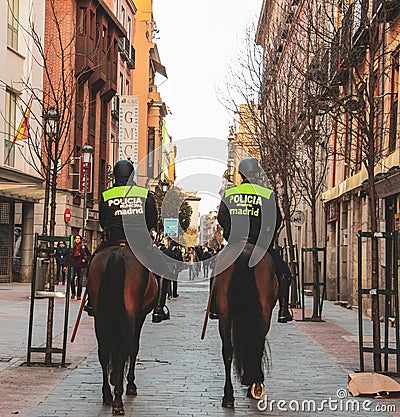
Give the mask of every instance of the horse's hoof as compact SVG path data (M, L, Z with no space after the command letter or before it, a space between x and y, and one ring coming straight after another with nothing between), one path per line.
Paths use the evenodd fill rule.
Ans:
M259 400L263 398L265 394L265 387L263 383L257 382L259 383L254 383L251 385L250 392L253 399Z
M114 407L113 410L113 415L125 415L124 408L122 407Z
M137 387L135 386L127 386L126 395L130 395L135 396L137 395Z
M224 408L228 408L233 409L234 407L234 399L226 399L224 398L222 402L222 407Z

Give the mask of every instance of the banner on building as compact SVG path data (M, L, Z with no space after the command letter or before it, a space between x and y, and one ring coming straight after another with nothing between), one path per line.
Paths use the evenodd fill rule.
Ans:
M119 97L119 133L118 137L119 145L119 160L129 159L133 162L135 169L135 180L137 180L138 153L138 140L139 132L138 134L139 120L139 96L124 95Z

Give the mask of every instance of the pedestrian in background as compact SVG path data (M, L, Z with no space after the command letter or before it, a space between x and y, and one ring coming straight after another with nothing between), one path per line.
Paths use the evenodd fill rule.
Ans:
M81 300L82 289L83 273L88 264L91 254L87 247L82 245L82 239L80 235L76 235L74 240L74 244L72 249L67 253L67 257L66 262L69 262L71 266L70 280L71 290L71 299ZM75 275L77 278L77 283L75 286Z
M196 270L195 272L195 267L196 255L195 251L193 247L190 247L186 257L187 263L188 261L189 271L189 280L193 280Z
M171 250L173 254L174 259L177 261L175 264L173 272L174 278L172 281L172 298L175 299L179 298L179 295L177 291L178 287L178 277L182 267L183 259L181 251L178 244L176 242L172 242L171 245Z
M212 257L207 247L205 247L203 251L202 259L203 269L203 273L205 278L208 277L210 264L210 261L206 261Z
M57 245L55 253L56 265L56 276L55 285L59 285L60 275L61 273L62 277L62 285L65 285L65 280L66 272L64 268L66 266L65 261L65 260L67 253L67 247L65 242L64 241L60 241Z

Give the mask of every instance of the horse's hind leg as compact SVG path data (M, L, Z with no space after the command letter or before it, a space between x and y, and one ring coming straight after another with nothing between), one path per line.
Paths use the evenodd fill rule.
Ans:
M122 398L123 390L123 379L124 361L121 360L121 358L116 358L113 362L114 369L112 370L110 380L111 383L114 387L114 400L112 404L113 406L113 415L125 415L124 411Z
M102 392L103 398L103 405L111 405L113 400L113 398L108 380L108 365L109 353L108 349L106 349L99 347L98 351L98 355L100 363L102 368L103 378Z
M137 324L137 329L136 334L134 340L134 344L132 348L132 352L130 356L130 361L129 370L127 378L128 382L126 394L129 395L137 395L137 387L135 383L135 370L136 360L139 348L139 343L141 330L144 322L145 317L138 319Z
M233 354L233 348L231 340L231 324L230 320L221 317L219 321L219 330L222 342L222 353L224 362L225 370L225 377L224 396L222 402L222 407L230 408L234 408L234 402L233 389L231 375L231 369Z

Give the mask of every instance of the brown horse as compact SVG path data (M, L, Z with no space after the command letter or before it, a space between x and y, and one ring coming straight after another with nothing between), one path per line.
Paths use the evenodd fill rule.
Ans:
M219 319L219 331L222 342L222 351L225 368L225 377L224 396L222 402L223 407L234 408L234 399L231 372L232 359L234 359L237 374L243 384L249 386L248 396L257 399L262 398L265 392L263 367L265 351L265 339L270 327L271 315L278 296L278 283L275 273L274 262L269 254L259 256L260 260L255 267L249 267L249 261L252 255L261 250L250 244L246 244L235 263L217 275L214 281L213 295L216 309ZM229 245L225 254L221 253L223 262L230 258Z
M124 411L122 399L125 362L129 362L128 382L126 395L137 395L137 389L134 381L135 377L135 363L139 347L140 334L146 315L155 307L157 299L157 283L154 277L136 258L128 247L111 246L104 249L94 257L89 269L88 290L94 311L95 319L95 328L98 345L98 355L103 373L103 383L102 392L104 405L112 405L114 415L123 415ZM114 399L109 384L109 380L114 387Z

